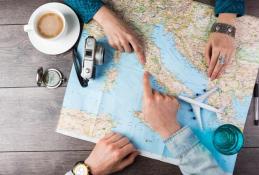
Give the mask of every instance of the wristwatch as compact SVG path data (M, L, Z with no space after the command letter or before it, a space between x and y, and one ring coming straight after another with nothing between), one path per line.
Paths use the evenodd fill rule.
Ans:
M233 26L228 24L222 23L214 23L211 28L211 32L215 32L222 33L226 34L234 38L235 38L236 28Z
M76 163L72 170L73 175L92 175L90 170L89 166L84 163L84 161L80 161Z

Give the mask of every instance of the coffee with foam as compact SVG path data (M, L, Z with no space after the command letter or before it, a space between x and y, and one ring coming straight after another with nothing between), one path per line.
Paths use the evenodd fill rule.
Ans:
M53 12L50 12L43 15L38 18L37 27L38 32L43 38L50 39L57 37L63 30L64 26L64 23L61 17L57 14Z

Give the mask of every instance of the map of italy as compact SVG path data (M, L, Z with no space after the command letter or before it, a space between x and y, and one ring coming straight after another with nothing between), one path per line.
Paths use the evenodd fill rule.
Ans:
M237 156L224 156L217 152L213 146L211 138L214 130L219 126L226 123L231 123L243 130L259 65L259 28L259 19L248 16L238 19L237 48L235 59L221 79L214 81L210 81L207 76L203 53L211 25L215 22L213 9L205 5L188 0L184 1L176 0L167 1L139 0L133 3L125 0L117 1L107 0L107 4L119 14L121 18L131 25L145 43L147 63L144 67L139 63L135 54L121 53L111 48L100 26L94 22L85 25L77 51L82 55L85 38L90 35L95 37L105 48L105 65L97 66L96 78L90 81L88 88L81 88L74 67L72 69L68 84L58 125L57 132L81 139L94 142L111 131L118 132L128 137L144 156L174 164L178 163L167 149L161 138L145 124L141 113L143 89L142 84L143 71L147 70L153 75L151 80L153 88L170 95L194 97L214 87L219 87L219 91L209 97L207 103L218 108L224 107L224 113L220 119L213 113L202 109L202 118L205 129L201 131L189 104L180 101L181 107L178 113L178 119L182 126L189 125L201 141L212 153L219 164L226 173L232 173ZM248 29L244 26L250 25Z

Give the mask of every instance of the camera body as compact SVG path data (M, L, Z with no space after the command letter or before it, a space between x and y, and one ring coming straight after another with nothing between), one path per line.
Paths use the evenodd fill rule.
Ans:
M84 80L88 80L94 78L95 76L95 66L104 64L104 47L100 45L98 45L96 40L94 37L90 36L86 38L85 43L83 59L82 63L81 76Z

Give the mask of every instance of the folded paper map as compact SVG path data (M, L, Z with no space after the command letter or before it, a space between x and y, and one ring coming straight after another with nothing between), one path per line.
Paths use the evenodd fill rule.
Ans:
M206 73L207 68L204 59L204 50L210 28L215 21L214 12L211 7L189 0L176 0L164 1L142 0L131 1L125 0L113 0L106 3L119 14L121 18L130 24L143 40L146 52L147 63L144 67L139 63L135 54L121 53L111 48L100 26L94 22L87 24L84 28L78 48L78 52L82 55L85 38L90 35L94 36L106 49L105 64L96 68L96 79L91 80L87 88L81 88L74 67L71 72L57 128L57 132L88 141L95 142L106 134L112 131L118 132L128 137L144 156L170 163L177 164L177 160L172 159L172 154L167 149L160 136L147 126L143 120L141 111L143 90L142 83L143 72L147 70L153 75L152 82L153 88L172 95L193 97L215 87L220 89L209 97L206 103L217 108L224 108L223 114L219 117L215 113L205 110L201 111L204 130L200 129L189 104L180 100L181 107L178 113L178 119L181 124L190 126L196 135L200 138L202 143L211 151L218 163L226 173L232 173L237 155L225 156L216 151L212 143L212 132L220 125L227 123L233 124L243 130L246 119L259 64L259 19L249 16L238 18L236 39L237 47L235 58L222 77L214 81L210 81Z

